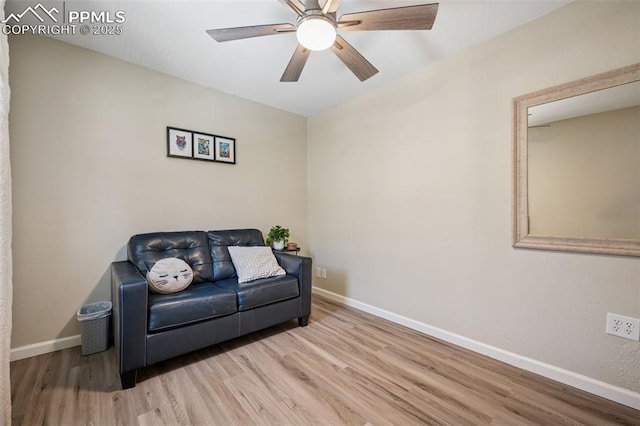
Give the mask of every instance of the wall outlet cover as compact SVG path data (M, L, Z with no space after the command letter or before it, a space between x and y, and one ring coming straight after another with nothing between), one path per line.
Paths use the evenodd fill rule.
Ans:
M639 319L612 313L607 313L606 332L608 334L626 338L631 340L640 341L640 321Z

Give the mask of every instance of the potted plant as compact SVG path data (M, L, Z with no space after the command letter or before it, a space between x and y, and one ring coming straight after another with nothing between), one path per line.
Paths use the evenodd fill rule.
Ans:
M268 234L266 242L272 246L276 250L282 250L287 242L290 235L289 229L281 227L280 225L276 225L271 228Z

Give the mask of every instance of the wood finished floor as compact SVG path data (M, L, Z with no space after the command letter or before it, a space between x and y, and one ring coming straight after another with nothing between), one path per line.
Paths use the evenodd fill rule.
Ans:
M11 368L13 425L246 425L257 424L280 425L403 425L426 424L466 425L545 425L568 424L573 425L640 424L640 412L456 347L354 309L335 304L315 295L309 327L300 328L291 322L140 370L138 386L126 391L120 390L113 348L101 353L83 357L78 347L13 362Z

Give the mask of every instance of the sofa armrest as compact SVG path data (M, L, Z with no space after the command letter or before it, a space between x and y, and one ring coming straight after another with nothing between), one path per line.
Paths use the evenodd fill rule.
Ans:
M111 283L113 307L113 329L116 353L121 374L126 373L145 366L146 362L147 298L148 292L146 279L140 273L134 265L128 261L121 261L111 263Z
M295 276L298 280L300 293L302 300L302 311L300 316L309 316L311 309L312 273L312 259L304 256L298 256L289 254L274 252L275 257L280 265L286 272L288 274Z

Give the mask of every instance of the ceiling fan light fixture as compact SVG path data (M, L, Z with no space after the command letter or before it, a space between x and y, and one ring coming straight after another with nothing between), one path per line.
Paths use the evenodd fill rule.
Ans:
M281 0L298 15L296 24L285 23L223 28L207 30L208 34L218 42L222 42L296 32L298 44L280 80L282 82L294 82L298 80L312 51L325 50L331 48L333 52L360 81L364 81L375 75L378 71L366 58L337 33L338 28L347 31L426 30L430 30L434 23L439 5L438 3L422 4L364 11L344 14L337 18L336 12L342 0Z
M336 39L337 34L335 22L323 15L310 15L302 18L298 22L296 35L299 43L304 47L310 50L318 51L327 49L333 45Z

